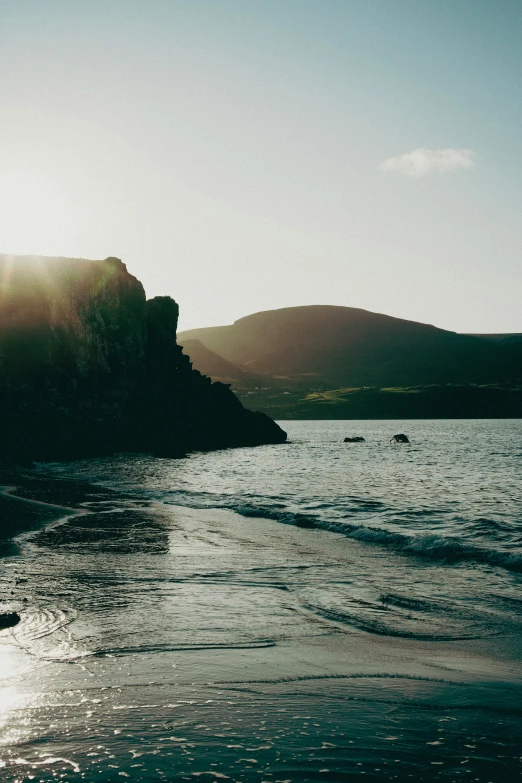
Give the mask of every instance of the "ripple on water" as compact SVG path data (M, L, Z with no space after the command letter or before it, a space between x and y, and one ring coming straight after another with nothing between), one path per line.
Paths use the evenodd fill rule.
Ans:
M364 631L386 636L438 641L480 638L497 634L506 629L505 625L489 612L464 606L457 602L415 597L405 594L387 592L381 594L367 586L362 587L340 584L329 584L326 589L300 588L298 594L304 608L334 622L349 625Z
M10 631L10 636L16 644L30 654L42 660L71 661L90 655L89 651L81 647L69 631L68 627L78 616L76 610L69 608L62 609L50 606L22 611L20 623Z

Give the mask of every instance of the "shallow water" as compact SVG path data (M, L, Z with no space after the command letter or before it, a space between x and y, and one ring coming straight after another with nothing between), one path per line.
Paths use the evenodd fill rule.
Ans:
M522 420L501 421L365 422L284 422L291 441L289 445L195 454L183 460L137 457L83 462L68 467L54 466L54 471L61 475L85 477L139 498L196 508L228 508L247 518L269 518L283 523L338 532L346 537L367 543L376 561L370 573L361 574L359 584L339 585L326 596L310 591L310 601L333 611L342 606L361 625L396 635L439 636L466 635L498 630L496 623L517 622L522 612L521 578L522 570ZM396 432L407 431L412 445L391 445L388 438ZM381 562L402 554L409 556L394 563L394 575L381 573ZM366 443L343 444L345 433L365 436ZM406 578L407 596L400 594Z
M1 780L140 780L217 779L289 781L300 780L519 780L522 730L521 685L522 575L521 502L522 421L516 421L378 422L285 422L291 444L192 455L181 460L126 455L71 464L40 466L41 483L19 493L83 513L60 512L59 520L19 538L20 554L3 560L0 577L10 605L22 613L20 626L0 634L0 653L3 662ZM97 489L45 482L47 476L93 481ZM407 432L411 446L389 444L394 433ZM343 444L345 435L364 435L366 443Z

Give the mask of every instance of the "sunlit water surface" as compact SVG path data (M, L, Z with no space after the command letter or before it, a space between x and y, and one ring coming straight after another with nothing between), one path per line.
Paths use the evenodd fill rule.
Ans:
M35 499L79 510L19 539L20 553L3 561L0 571L5 595L22 616L20 625L0 634L3 679L0 781L221 779L266 781L351 780L519 780L522 751L521 673L522 580L522 421L379 422L285 422L290 444L191 455L182 460L126 455L65 465L40 465L38 476L95 483L87 492L67 484L39 484L28 494ZM389 440L396 432L407 432L412 445L391 445ZM363 435L365 443L343 444L346 435Z

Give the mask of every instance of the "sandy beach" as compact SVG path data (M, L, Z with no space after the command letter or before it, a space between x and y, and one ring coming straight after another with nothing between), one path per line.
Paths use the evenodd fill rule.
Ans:
M86 485L32 480L19 487L25 501L3 494L0 500L13 521L23 505L46 526L19 539L20 552L1 561L2 596L23 616L19 625L0 634L2 709L1 780L8 781L66 779L114 781L126 777L136 781L210 779L290 781L335 780L516 780L520 770L522 668L506 635L433 641L370 632L316 601L333 579L355 582L360 569L372 567L367 546L323 530L295 528L264 519L250 520L227 510L199 510L131 499Z

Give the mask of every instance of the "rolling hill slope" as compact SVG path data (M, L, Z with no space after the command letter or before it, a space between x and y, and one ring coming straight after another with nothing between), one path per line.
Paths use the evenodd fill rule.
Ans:
M501 336L467 335L356 308L316 305L260 312L240 319L230 326L212 327L183 332L179 336L180 343L185 344L187 340L199 340L206 348L245 371L259 375L284 377L291 381L317 386L323 384L330 388L365 387L408 387L421 385L522 383L522 340L519 335Z

